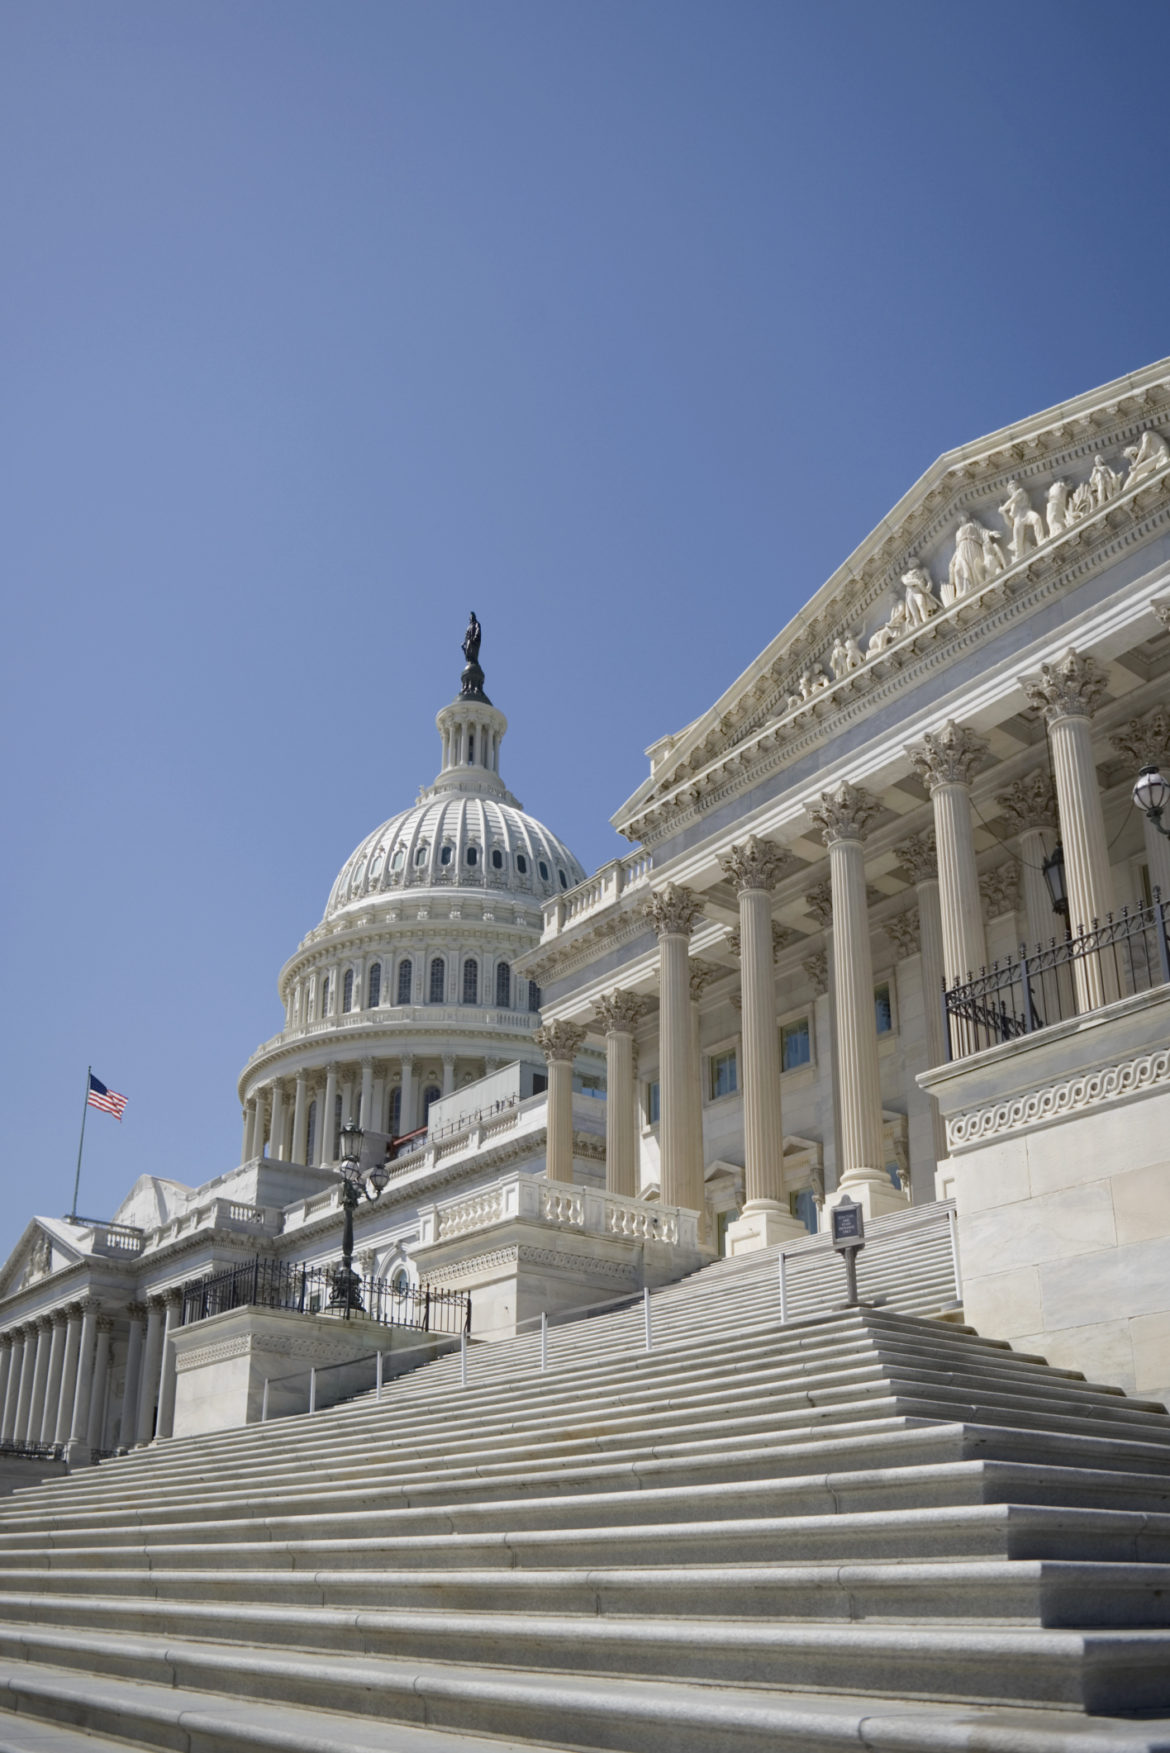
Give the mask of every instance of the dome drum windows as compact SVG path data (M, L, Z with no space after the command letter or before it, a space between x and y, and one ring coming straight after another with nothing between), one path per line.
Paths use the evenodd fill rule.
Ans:
M433 1004L442 1004L445 1000L445 963L443 957L436 957L431 960L429 972L429 1002Z
M511 1008L511 971L510 964L506 961L502 961L497 965L496 974L496 980L495 1003L498 1008L507 1009Z
M478 1003L478 962L473 958L466 958L463 964L462 979L462 1002L467 1005L474 1005Z
M412 1001L413 966L410 958L405 958L399 963L397 981L397 1005L409 1005Z
M469 867L477 867L479 860L480 848L474 844L468 844L465 849L465 858L466 862Z
M380 962L374 962L369 969L367 988L367 1008L372 1009L377 1008L380 1002L381 995L382 969Z
M502 870L504 867L504 856L502 852L499 848L493 848L491 852L491 865L494 870Z
M342 994L342 1013L349 1013L353 1008L354 978L354 970L350 968L345 971Z

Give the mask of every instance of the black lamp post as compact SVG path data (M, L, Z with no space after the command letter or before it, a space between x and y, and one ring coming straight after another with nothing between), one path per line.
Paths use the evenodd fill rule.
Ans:
M390 1178L390 1170L383 1164L372 1169L366 1179L359 1166L364 1132L351 1120L341 1129L342 1159L339 1170L341 1181L341 1202L344 1215L341 1264L334 1270L329 1308L343 1312L347 1319L351 1312L363 1312L360 1277L353 1271L353 1217L362 1197L373 1203L380 1195Z
M1132 796L1134 805L1142 810L1157 832L1170 839L1170 830L1163 826L1162 819L1163 812L1170 799L1170 783L1161 774L1157 766L1152 763L1143 767L1134 786Z

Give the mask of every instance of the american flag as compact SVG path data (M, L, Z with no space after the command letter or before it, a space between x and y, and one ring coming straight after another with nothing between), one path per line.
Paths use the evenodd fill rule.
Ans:
M89 1078L89 1091L87 1099L88 1105L112 1114L120 1121L127 1101L125 1096L111 1090L90 1072Z

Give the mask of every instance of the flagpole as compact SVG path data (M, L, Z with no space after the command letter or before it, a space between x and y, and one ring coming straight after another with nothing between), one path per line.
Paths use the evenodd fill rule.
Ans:
M87 1068L84 1102L73 1197L72 1209L70 1215L72 1219L76 1217L77 1205L84 1139L86 1116L88 1110L92 1071L92 1065Z

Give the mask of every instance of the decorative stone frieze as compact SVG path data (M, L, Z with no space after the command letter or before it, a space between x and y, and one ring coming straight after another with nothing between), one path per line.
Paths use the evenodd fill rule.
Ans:
M912 746L908 751L916 774L932 793L939 785L952 784L969 785L974 774L987 757L989 750L987 741L965 726L948 719L940 731L925 733L921 745Z
M988 918L993 919L1015 910L1018 899L1020 883L1020 867L1015 860L1006 860L979 875L979 890Z
M692 891L684 887L671 884L651 894L644 907L644 914L660 938L668 935L689 937L697 920L702 914L702 903Z
M920 944L920 925L918 908L911 908L882 921L882 928L893 944L902 960L917 954Z
M1022 833L1032 829L1046 829L1055 830L1059 827L1055 792L1050 775L1044 768L1036 768L1010 784L1004 792L997 795L996 799L1013 833Z
M1162 1049L1032 1089L1018 1097L965 1111L947 1119L947 1142L953 1150L1034 1125L1051 1123L1052 1119L1125 1098L1170 1081L1170 1049Z
M563 1061L572 1062L585 1040L587 1031L584 1027L564 1020L556 1020L544 1025L535 1031L533 1038L548 1063Z
M595 1003L595 1015L606 1033L632 1033L649 1008L648 1002L643 996L617 988Z
M738 894L744 890L756 889L771 891L788 871L794 867L795 861L789 853L771 841L762 840L753 835L741 844L735 845L719 858L720 866Z
M841 840L863 840L866 831L880 811L880 804L873 794L845 780L835 790L822 793L818 803L810 807L808 812L816 826L820 828L825 844L830 847Z
M1054 664L1042 664L1039 676L1021 678L1021 685L1032 706L1043 713L1049 725L1071 717L1091 718L1106 695L1107 673L1092 656L1070 649Z

